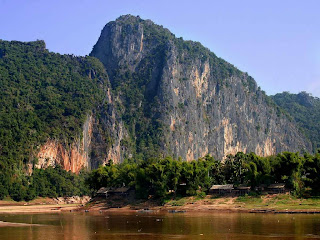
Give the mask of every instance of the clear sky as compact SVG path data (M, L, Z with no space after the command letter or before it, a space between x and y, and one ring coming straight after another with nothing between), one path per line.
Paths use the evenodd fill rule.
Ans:
M177 36L185 39L198 41L210 49L218 56L228 61L244 72L248 72L268 94L274 94L278 92L287 91L294 93L301 91L307 91L320 98L320 0L202 0L87 0L0 0L0 39L9 40L29 41L39 39L45 40L48 50L55 52L82 55L88 55L96 42L104 25L109 22L124 14L140 15L141 18L152 20L156 23L165 26Z

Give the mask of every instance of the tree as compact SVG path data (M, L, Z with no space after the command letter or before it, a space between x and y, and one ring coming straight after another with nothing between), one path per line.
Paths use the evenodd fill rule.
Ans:
M19 201L23 200L26 196L26 189L22 184L21 182L14 182L11 187L10 192L10 197L15 201Z
M273 171L272 172L275 178L275 181L279 182L283 182L285 183L287 188L292 189L296 193L294 194L300 195L303 187L303 183L301 177L301 172L303 164L303 160L299 155L299 153L284 152L277 155L272 164Z
M309 192L314 195L319 195L320 193L320 154L318 151L314 156L306 153L304 156L305 162L303 167L304 181L305 187L308 188Z

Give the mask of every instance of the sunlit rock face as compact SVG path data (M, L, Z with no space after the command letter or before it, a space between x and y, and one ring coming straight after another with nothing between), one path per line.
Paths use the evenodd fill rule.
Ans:
M65 170L77 173L83 169L94 169L112 159L116 163L123 161L123 159L129 155L129 152L125 148L121 146L121 140L127 136L127 132L123 125L121 120L115 111L112 98L110 94L110 89L107 89L105 103L105 107L101 107L92 114L87 116L82 129L82 136L79 135L75 141L70 144L55 140L49 139L45 144L41 146L37 155L38 160L34 167L39 168L46 168L50 166L54 166L61 165Z
M38 147L35 161L28 165L30 173L33 167L40 168L60 165L66 170L78 173L83 168L93 169L112 160L117 164L128 158L144 158L169 155L189 161L210 154L222 161L227 155L239 152L253 152L262 156L272 155L284 151L311 151L311 144L299 131L296 123L289 119L257 85L249 75L240 71L198 43L177 38L168 30L149 21L129 15L121 17L105 26L98 41L94 47L90 55L99 59L100 68L93 68L87 72L89 80L101 75L102 100L88 112L77 135L73 140L49 139Z
M172 155L189 161L210 154L219 159L223 159L227 154L234 154L239 151L248 152L255 152L259 155L264 156L275 154L283 151L298 151L311 149L310 143L299 131L295 124L274 105L273 101L258 88L255 81L246 73L241 72L232 65L221 59L197 42L185 41L176 37L166 29L153 23L149 20L145 20L129 15L121 17L105 26L98 41L92 51L91 56L97 57L104 65L109 76L115 105L121 106L120 110L114 109L126 124L122 125L118 130L116 141L120 143L123 138L121 132L129 133L126 138L130 136L133 152L138 153L144 149L148 150L148 146L156 147L164 155ZM116 161L121 161L124 155L121 151L125 149L119 144L106 154ZM136 88L137 101L132 101L128 96L131 88ZM137 118L122 117L127 113L137 114ZM146 126L144 130L140 125L141 120ZM148 129L160 130L156 134ZM151 127L160 124L156 129Z
M10 131L3 131L0 146L0 157L6 161L23 162L29 174L35 168L43 168L60 165L66 170L78 173L83 168L93 169L112 160L117 164L128 158L144 159L168 155L188 161L210 154L221 161L226 155L240 152L253 152L262 156L272 155L283 151L312 151L310 141L306 139L292 119L301 120L301 112L313 113L319 106L318 101L303 93L299 94L296 98L287 94L274 96L280 106L284 104L290 110L286 99L290 98L298 109L291 113L294 118L289 118L257 85L253 78L217 56L199 43L176 38L168 29L137 17L127 15L121 17L105 26L89 57L80 57L51 53L47 50L43 41L25 43L13 41L0 41L0 56L2 84L0 91L7 101L2 101L2 122ZM311 129L307 118L300 125L313 141L315 150L318 145L317 125ZM17 115L21 117L19 121L13 121ZM316 118L312 117L313 123L317 123Z

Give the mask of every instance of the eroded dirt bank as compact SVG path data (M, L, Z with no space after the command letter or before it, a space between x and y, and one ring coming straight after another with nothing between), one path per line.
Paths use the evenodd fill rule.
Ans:
M209 195L203 198L195 197L188 197L172 199L164 201L152 200L137 200L132 198L117 196L107 198L95 198L90 200L90 198L81 198L77 197L52 199L48 198L37 199L27 203L25 202L0 201L0 213L43 213L66 212L96 212L100 213L107 212L117 212L121 213L130 212L143 212L147 213L168 212L174 213L189 212L241 212L264 213L320 213L320 199L304 199L296 198L287 194L279 194L277 195L270 195L251 197L252 196L232 197L215 197Z
M103 198L95 198L83 207L79 208L78 211L121 212L169 212L175 213L178 212L241 212L264 213L320 213L320 199L304 199L296 198L287 194L270 195L251 197L252 196L232 197L215 197L209 195L203 198L189 197L168 200L163 202L151 200L132 200L119 197L112 197L107 199Z

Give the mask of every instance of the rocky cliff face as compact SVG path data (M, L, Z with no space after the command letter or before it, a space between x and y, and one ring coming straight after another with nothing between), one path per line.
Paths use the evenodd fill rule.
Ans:
M90 168L90 156L92 136L93 126L93 119L92 115L89 115L86 120L83 126L83 138L78 137L78 139L70 145L63 144L59 141L55 140L48 140L45 144L41 146L39 151L37 155L38 162L34 167L41 168L47 168L48 166L52 166L61 165L65 170L74 172L78 173L82 168Z
M92 50L91 57L78 57L51 53L46 49L43 41L32 42L28 43L0 41L0 97L0 106L0 161L8 166L24 164L30 172L33 167L43 168L60 164L67 170L78 172L83 168L95 168L111 159L115 162L120 162L127 158L145 159L152 157L171 155L176 158L180 157L189 161L210 154L219 159L239 151L256 153L263 156L285 151L311 150L311 144L299 131L294 121L257 87L256 82L247 74L240 71L198 43L177 38L168 30L150 21L127 15L107 24L102 31L100 38ZM307 101L311 97L299 96L296 120L318 109L318 99ZM318 141L318 126L312 122L315 128L308 134ZM310 121L301 121L305 124L301 126L309 129Z
M113 99L108 88L102 104L91 114L87 116L82 128L82 135L77 137L78 138L69 145L58 140L49 139L45 144L41 146L37 156L38 161L35 167L40 168L46 168L50 166L62 165L65 170L78 173L82 168L90 169L94 169L112 159L115 163L119 162L129 155L129 153L125 147L121 146L121 141L127 136L127 132L123 124L121 119L118 115L113 104Z
M96 168L100 165L106 163L110 160L113 160L117 164L130 155L130 150L125 147L122 143L128 136L128 134L123 122L116 109L115 100L111 93L111 89L108 87L105 97L104 102L97 110L95 115L99 116L93 124L92 140L91 144L90 165L92 169Z
M130 136L130 145L136 154L151 147L165 154L171 154L175 157L181 157L187 160L195 159L209 153L220 159L229 154L234 154L239 151L248 152L254 151L259 155L265 156L284 151L291 151L310 150L310 143L297 129L294 123L289 120L258 87L252 78L218 57L198 43L177 38L166 29L153 23L149 20L143 20L138 17L127 15L107 24L102 31L101 35L91 54L99 59L104 65L109 75L112 88L119 107L118 111L124 122ZM115 156L118 161L121 154L121 150Z

